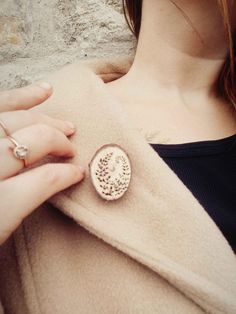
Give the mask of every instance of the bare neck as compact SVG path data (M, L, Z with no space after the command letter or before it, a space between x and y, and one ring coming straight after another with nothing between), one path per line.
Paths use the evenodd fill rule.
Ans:
M211 92L228 52L228 46L225 37L223 22L221 14L216 0L174 0L143 0L142 23L136 53L133 64L127 76L129 79L142 78L138 83L142 85L145 82L170 90L177 90L182 94L196 90L202 90L207 93Z

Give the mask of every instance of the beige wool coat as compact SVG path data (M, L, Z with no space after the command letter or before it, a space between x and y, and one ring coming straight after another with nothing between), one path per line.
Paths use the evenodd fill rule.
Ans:
M48 101L34 109L54 117L75 122L77 133L71 137L71 141L77 145L78 153L76 157L65 161L77 164L88 165L95 152L104 144L116 143L122 147L128 154L132 164L132 176L128 190L119 200L107 201L100 197L92 184L88 168L83 181L57 194L31 214L0 249L0 297L4 313L17 314L76 314L158 313L163 314L236 313L236 258L230 246L214 222L190 191L152 148L133 124L117 99L109 93L105 83L125 75L132 63L132 56L126 56L82 61L65 67L46 78L54 86L54 94ZM55 162L63 158L47 157L41 163L49 161Z

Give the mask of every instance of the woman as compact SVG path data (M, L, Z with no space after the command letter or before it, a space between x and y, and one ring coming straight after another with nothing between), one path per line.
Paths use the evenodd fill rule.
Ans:
M82 179L81 171L72 178L70 171L81 165L90 166L81 182L53 197L28 216L1 248L1 286L0 293L3 309L8 313L226 313L234 313L236 309L235 255L230 244L211 216L211 210L224 207L222 217L226 220L221 229L233 220L233 214L227 219L227 213L234 208L232 182L226 187L224 196L215 195L215 202L207 202L205 207L200 203L211 198L217 189L216 181L221 191L226 184L219 168L217 172L211 167L208 173L212 173L211 187L203 197L195 198L194 193L199 193L199 180L191 188L186 184L204 175L206 168L228 161L226 168L228 179L235 169L234 147L235 133L235 101L232 66L233 58L227 59L228 50L232 58L232 43L228 48L219 8L216 1L152 1L144 0L142 5L127 1L136 33L139 37L135 57L92 60L68 66L48 78L54 89L53 95L43 104L31 110L31 114L39 120L19 122L19 127L10 128L5 117L3 129L12 148L17 148L19 143L27 146L17 152L23 154L23 162L12 158L12 165L8 168L10 155L5 152L7 169L1 183L4 215L10 215L4 222L1 236L3 240L33 208L56 192ZM102 196L103 186L96 182L98 159L107 147L114 156L120 148L129 171L125 173L128 184L118 197L112 192ZM179 151L194 151L194 141L197 149L209 149L209 139L214 151L224 147L223 156L216 154L209 160L197 156L199 174L189 171L190 181L184 181L184 176L174 173L181 169L189 169L173 159L173 171L159 154L165 148ZM36 122L50 125L34 137L27 137L23 127ZM32 185L32 178L36 178L40 167L53 167L47 161L52 161L55 167L53 172L44 171L39 184ZM74 157L68 160L70 169L54 164L63 161L60 157L43 157L49 152L54 155ZM60 119L72 121L76 125L77 132L70 131ZM18 175L14 173L24 168L25 162L35 168ZM49 148L44 149L48 134L45 129L53 131L55 135L50 137ZM224 14L224 20L228 22L226 1L220 1ZM103 160L110 166L108 174L119 170L118 166ZM71 141L76 146L77 154L65 136L73 134ZM235 18L231 16L229 25L235 30ZM229 3L229 12L234 12L235 1ZM14 188L14 200L9 200L9 191ZM225 60L219 86L216 82ZM185 17L191 21L192 29L180 13L180 8ZM65 171L65 183L61 183L61 171ZM142 7L142 20L140 32L138 24ZM156 136L144 138L149 131ZM26 109L34 104L26 101ZM7 116L19 115L13 111ZM231 63L231 73L226 67ZM133 8L138 9L132 17ZM188 158L190 166L194 159ZM43 183L46 192L41 192ZM36 140L40 145L34 145Z

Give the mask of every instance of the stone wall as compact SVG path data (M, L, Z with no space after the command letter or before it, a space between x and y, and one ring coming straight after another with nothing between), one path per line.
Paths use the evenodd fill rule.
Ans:
M101 57L111 55L127 54L133 52L135 41L133 36L127 26L122 11L121 0L0 0L0 89L19 87L28 84L33 81L40 79L46 74L59 68L66 64L75 62L79 59L84 58Z

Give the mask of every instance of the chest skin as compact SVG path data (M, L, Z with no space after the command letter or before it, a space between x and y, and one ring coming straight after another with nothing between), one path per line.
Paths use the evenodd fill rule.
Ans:
M182 98L182 102L176 98L166 94L166 91L159 91L153 96L146 95L144 87L143 95L137 90L135 90L135 84L124 84L125 76L121 78L107 83L106 86L111 93L119 100L119 103L128 114L130 118L145 139L150 143L160 143L160 139L162 144L175 144L199 141L211 140L223 138L232 135L236 133L236 111L233 105L219 98L207 99L197 95L195 99L187 102Z

